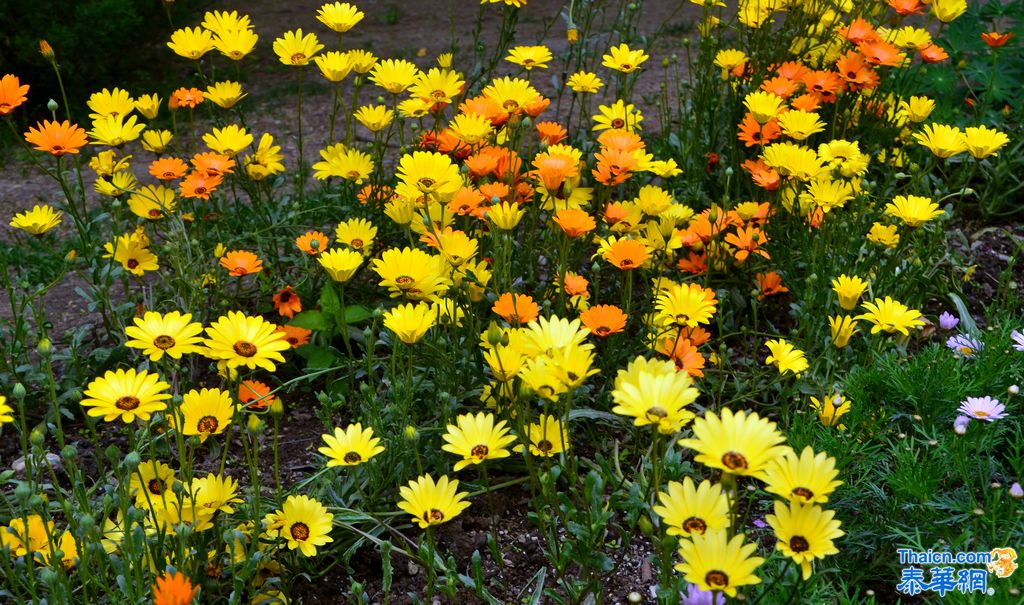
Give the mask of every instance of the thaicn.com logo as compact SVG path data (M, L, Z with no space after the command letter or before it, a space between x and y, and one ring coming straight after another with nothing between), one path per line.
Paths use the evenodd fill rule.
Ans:
M955 552L926 550L898 549L899 563L904 566L896 588L898 592L912 596L931 591L941 597L950 592L994 594L994 589L988 585L990 574L999 579L1008 578L1018 567L1016 549L1009 547L999 547L986 552L976 551Z

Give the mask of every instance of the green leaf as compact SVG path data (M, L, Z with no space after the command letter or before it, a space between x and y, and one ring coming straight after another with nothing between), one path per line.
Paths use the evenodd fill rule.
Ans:
M348 324L352 324L362 322L368 319L373 315L370 309L362 305L348 305L345 309L345 319Z
M314 345L302 345L295 350L297 354L307 360L307 369L320 369L332 367L339 358L336 352L331 349Z
M951 292L949 296L956 308L964 331L970 334L977 334L978 330L977 326L970 313L965 303L960 296Z
M319 305L323 313L330 316L335 316L341 308L337 292L332 284L328 282L321 291L319 299Z
M315 310L310 310L298 313L291 320L288 325L316 331L324 331L333 328L333 323L323 312Z

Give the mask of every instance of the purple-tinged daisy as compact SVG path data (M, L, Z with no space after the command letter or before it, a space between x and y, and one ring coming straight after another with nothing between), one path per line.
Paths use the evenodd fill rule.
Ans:
M957 334L948 338L946 342L946 346L957 353L965 357L971 357L984 348L983 343L976 338L967 335Z
M1005 406L996 399L989 396L983 397L968 397L957 410L973 419L991 422L1006 417Z
M1024 334L1017 330L1013 330L1011 333L1011 338L1013 341L1013 348L1020 352L1024 352Z
M696 584L689 584L687 592L683 596L682 605L723 605L727 602L724 594L703 590Z
M970 422L971 418L968 416L963 415L959 415L954 421L954 432L959 435L963 435L966 434L967 428Z
M953 330L960 322L959 318L945 311L938 318L940 327L944 330Z

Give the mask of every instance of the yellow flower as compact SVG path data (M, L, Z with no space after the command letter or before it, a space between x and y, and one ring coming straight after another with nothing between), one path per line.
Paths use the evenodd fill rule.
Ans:
M445 69L432 68L425 72L420 72L409 90L414 96L427 99L433 103L451 103L454 98L462 93L465 81L461 79L461 75L457 72Z
M166 504L165 496L175 497L169 493L175 481L175 471L165 463L155 460L145 460L137 467L136 472L131 475L129 491L135 495L135 501L137 506L151 509L157 505L162 506Z
M679 552L684 562L675 565L675 569L683 574L686 581L697 585L700 590L721 592L730 597L735 597L739 587L761 583L761 579L753 573L764 562L763 558L752 556L757 548L757 544L744 544L745 534L738 534L729 539L726 529L719 529L702 534L691 535L691 539L679 541Z
M428 304L420 302L415 304L399 305L384 315L384 326L393 332L404 344L416 344L436 323L437 317Z
M350 61L348 53L336 51L330 51L324 54L316 56L314 61L319 68L323 76L329 81L334 83L338 83L345 79L352 70L352 65Z
M268 133L263 133L256 151L252 154L245 156L243 163L250 178L256 182L284 171L282 161L285 157L281 153L281 146L275 145L273 136Z
M860 298L868 286L867 282L857 276L848 276L844 274L832 281L832 289L838 295L841 308L849 310L856 308Z
M489 349L484 352L484 359L488 364L494 376L498 381L507 382L513 379L521 371L525 359L523 355L511 347L498 345Z
M102 258L111 258L122 265L125 270L137 276L142 276L148 271L155 271L159 269L158 257L148 249L149 242L148 238L135 232L116 237L114 241L103 244L105 252Z
M356 218L340 222L336 229L336 235L338 243L361 253L365 256L369 256L373 248L373 244L377 234L377 228L369 220Z
M697 487L690 477L685 477L682 483L672 481L667 484L668 492L659 492L658 497L661 504L652 508L667 527L668 535L685 538L694 535L702 535L709 531L716 531L729 528L729 505L727 496L723 492L721 485L705 480Z
M857 330L857 321L848 316L829 317L829 320L832 343L838 348L842 348L848 345L851 338Z
M134 106L136 110L148 119L156 119L163 100L156 94L140 95L135 101Z
M354 113L354 117L369 130L373 132L377 132L387 127L394 119L394 111L389 109L383 105L367 105L361 107Z
M700 324L708 324L716 311L717 300L714 291L702 287L697 283L673 285L660 293L657 298L656 305L657 312L655 320L659 325L679 328L684 327L695 327Z
M921 145L926 147L936 156L944 159L954 156L967 150L967 145L964 133L959 127L940 124L931 124L924 127L921 132L914 133L914 139Z
M348 3L334 2L333 3L325 4L318 9L317 15L317 19L329 28L338 33L344 33L349 31L365 17L364 13L354 6Z
M912 96L908 101L901 101L900 107L906 112L908 118L913 122L922 122L927 119L935 108L935 101L923 96Z
M374 167L372 157L368 154L359 150L346 148L344 144L338 143L321 151L321 155L324 159L320 162L313 164L314 177L319 180L325 180L333 176L340 177L360 185L373 171Z
M142 133L142 147L146 150L159 155L163 154L173 137L173 133L167 130L147 130Z
M763 125L779 115L779 113L783 106L784 101L781 97L769 92L758 90L748 94L745 98L744 105L758 123Z
M351 279L351 278L361 265L363 260L363 255L353 250L336 248L328 250L319 255L317 260L334 281L344 283Z
M604 84L597 75L591 72L580 71L571 75L566 82L570 89L575 93L596 93Z
M13 422L14 417L13 415L14 411L12 407L5 402L7 401L6 396L0 395L0 426Z
M188 27L174 31L169 42L166 44L178 55L188 59L197 60L214 48L213 35L211 31L197 27L192 29Z
M90 119L95 121L108 116L126 116L135 110L136 106L128 91L118 88L111 90L105 88L98 92L92 94L87 102L88 108L93 112L88 115ZM160 101L156 101L157 107Z
M61 223L62 212L56 210L52 207L48 205L35 205L32 209L15 215L9 224L13 227L20 229L32 235L38 236L43 234L52 229Z
M495 79L482 91L482 95L495 101L510 115L520 115L526 107L540 96L538 91L525 79L505 77Z
M226 29L218 32L213 42L215 48L221 53L228 58L236 61L240 60L249 54L254 50L259 38L257 34L250 29L244 28L238 29Z
M876 244L890 248L894 248L899 242L899 235L896 225L883 225L877 222L872 225L867 237L868 240Z
M809 181L816 178L825 168L822 160L815 151L807 147L788 142L771 144L764 150L763 159L767 165L777 170L781 176L788 176L801 181Z
M293 31L288 31L274 41L273 48L282 64L294 66L305 66L323 47L314 33L303 35L301 28Z
M965 144L970 155L977 159L982 159L996 154L998 150L1009 142L1009 137L1003 132L982 125L977 127L967 127L965 130Z
M389 59L377 63L370 72L370 80L388 92L394 94L399 94L412 85L420 71L415 64L409 61L398 59Z
M296 496L288 496L280 510L267 515L264 521L269 537L285 540L289 550L299 549L303 556L312 557L317 554L317 547L334 541L329 534L332 528L333 516L320 502L305 495Z
M611 397L616 404L611 412L634 417L635 426L656 425L659 433L668 435L678 432L696 416L687 407L697 399L699 392L693 385L693 380L687 372L677 372L674 362L649 362L640 356L628 365L626 369L619 370Z
M611 46L609 53L602 56L602 65L614 70L624 73L631 73L639 68L649 57L643 49L631 50L626 43L618 46Z
M240 126L234 124L230 124L222 128L215 128L209 133L203 134L203 142L212 150L229 157L233 157L243 150L251 145L253 141L253 136Z
M325 434L321 436L326 445L317 450L327 457L326 467L341 466L357 466L369 460L386 449L380 445L380 438L375 437L372 427L363 428L359 422L348 426L343 430L337 426L334 430L333 435Z
M563 427L563 423L553 416L541 414L537 423L532 423L527 426L527 438L529 442L529 448L531 455L545 457L552 457L569 449L569 443L568 430ZM515 451L521 451L522 445L515 447Z
M197 353L202 350L200 334L204 328L201 323L191 321L192 315L173 311L164 315L150 310L142 317L134 317L134 325L126 327L125 331L128 339L124 346L139 349L154 362L159 361L165 354L175 359L180 359L184 354Z
M454 195L463 185L463 178L458 166L454 164L449 156L437 152L421 151L414 152L403 155L399 162L397 174L400 181L398 194L408 197L416 198L426 195L432 195L444 201ZM407 195L402 188L413 195Z
M231 81L222 81L214 84L208 87L205 93L206 98L222 108L227 109L231 108L239 101L248 94L243 91L240 83Z
M791 449L779 456L774 463L767 468L765 475L766 491L776 494L795 503L811 504L828 502L828 496L843 482L836 480L839 472L835 467L835 459L830 457L824 452L815 453L810 446L806 446L799 456Z
M889 333L900 332L905 336L909 336L909 329L923 326L925 322L920 319L921 315L920 310L910 309L905 305L887 296L883 299L876 298L874 302L867 302L862 305L868 312L853 318L858 320L863 319L873 324L871 335L883 331Z
M85 390L81 405L87 409L87 415L94 417L101 417L107 422L119 419L129 425L137 419L148 421L153 413L164 411L167 407L166 400L171 399L170 385L162 381L157 374L145 371L137 372L133 369L108 371L102 376L91 381Z
M513 229L518 225L525 213L517 203L502 202L489 208L486 213L486 217L491 221L494 226L500 230L509 231Z
M839 423L839 419L850 411L851 403L843 395L835 393L831 393L820 401L815 397L811 397L811 408L818 416L821 423L825 426L830 427L835 426L841 430L845 430L845 425Z
M370 71L375 65L378 59L372 52L362 49L352 49L347 52L347 59L352 70L359 74L364 74Z
M770 354L765 361L766 365L776 365L780 374L784 374L788 372L798 375L805 371L808 367L808 363L806 359L805 354L783 339L766 341L766 346L770 349Z
M458 493L459 480L449 480L447 476L441 476L436 483L430 475L426 474L400 488L399 508L412 516L421 529L446 522L456 517L472 504L466 499L467 493Z
M54 521L44 521L40 515L34 514L25 517L12 517L8 527L4 528L0 525L0 547L9 547L13 556L20 557L44 551L49 546L49 538L54 532Z
M480 464L486 460L504 458L510 455L507 446L516 440L516 436L511 434L504 421L495 422L494 414L481 412L475 415L463 414L456 419L456 425L449 424L443 437L445 444L441 446L442 450L458 455L462 458L454 465L456 473L471 464Z
M209 349L203 354L214 360L225 361L227 369L233 369L244 366L251 370L258 367L270 372L275 372L275 362L283 363L284 359L280 352L290 348L283 332L277 331L275 325L265 321L262 317L250 317L239 311L229 311L226 316L221 316L206 329L207 338L203 341Z
M121 170L113 174L111 178L98 178L94 184L94 189L97 193L111 197L119 197L134 190L138 184L137 180L130 170Z
M504 59L512 63L520 65L529 72L534 68L547 68L549 62L554 58L549 48L540 44L535 46L518 46L511 49L508 56Z
M807 580L812 575L812 561L840 552L833 544L833 539L843 536L844 532L839 529L840 522L834 519L835 513L813 505L807 505L794 501L787 505L781 501L775 501L775 514L766 516L766 520L775 532L778 539L777 549L800 565L803 579Z
M486 140L493 130L491 122L486 118L477 114L469 114L461 113L453 119L449 125L452 131L459 140L467 145L476 145Z
M792 109L777 116L777 120L783 134L786 136L796 140L803 140L816 133L823 131L825 126L817 113L794 109Z
M967 9L967 4L966 0L934 0L931 4L931 9L934 16L943 23L948 23L954 20L963 14Z
M618 129L633 132L642 130L640 124L643 120L643 115L632 103L626 104L621 99L609 106L603 105L598 106L598 114L591 116L594 122L593 131L598 131L610 129Z
M138 138L140 134L145 128L145 124L137 123L137 118L133 115L127 116L110 114L93 122L93 128L88 132L92 144L116 147Z
M679 440L679 445L696 450L695 460L703 465L730 473L763 479L765 470L769 464L786 450L785 437L778 431L775 423L762 418L758 414L741 411L734 413L729 408L723 408L720 416L709 411L695 421L693 427L693 438Z
M896 196L885 208L885 214L898 218L911 227L917 227L943 214L943 210L929 198L912 195L907 196Z
M176 414L171 414L169 418L171 425L187 436L197 435L202 443L212 434L221 434L231 422L235 411L235 405L230 395L225 391L218 389L203 389L198 391L193 389L183 395L181 404Z

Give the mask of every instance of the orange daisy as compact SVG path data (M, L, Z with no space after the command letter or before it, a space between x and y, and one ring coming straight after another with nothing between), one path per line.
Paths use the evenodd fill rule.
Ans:
M809 93L804 93L791 100L791 104L794 109L802 110L808 112L815 112L820 106L821 102L819 98L813 94Z
M171 157L165 157L153 161L149 168L149 173L159 180L164 180L168 181L180 178L188 171L188 166L182 159Z
M777 171L767 165L762 158L754 160L746 160L740 166L751 175L752 179L756 185L769 191L773 191L778 189L781 182L781 178Z
M760 273L756 274L756 278L759 291L757 299L762 301L765 297L781 293L790 291L782 282L781 276L775 270L767 273Z
M531 296L520 294L504 293L494 304L491 310L511 324L526 324L538 317L539 313L539 307Z
M566 138L567 134L566 129L556 122L545 121L536 123L538 135L541 141L550 146L560 143Z
M572 157L561 155L549 155L545 153L537 156L533 163L539 178L549 192L559 193L566 180L579 174L578 164Z
M498 161L498 157L494 154L490 152L490 148L487 148L477 153L467 157L464 163L472 177L478 179L492 173L497 169Z
M312 230L300 236L294 241L299 250L311 256L316 256L326 249L329 243L329 237L321 232Z
M192 158L191 162L196 171L203 173L209 176L220 176L233 172L232 170L235 165L235 161L227 156L214 152L206 152L202 153L198 153Z
M699 275L707 272L708 268L706 260L706 254L702 252L700 253L691 251L686 258L680 258L677 262L677 267L683 271L695 275Z
M888 0L889 5L899 16L904 16L921 13L925 5L920 2L920 0Z
M301 299L294 291L290 285L281 290L272 297L273 305L280 315L291 319L295 313L302 311Z
M208 175L202 172L194 171L187 175L187 177L180 183L182 197L208 199L213 192L222 182L222 177L219 175Z
M696 347L689 339L681 336L677 338L670 337L662 339L658 348L658 352L672 359L678 371L685 371L693 377L700 377L704 375L703 371L706 361L702 354L700 354Z
M24 133L26 141L34 146L37 150L46 152L58 157L68 153L77 154L80 148L87 144L86 131L78 126L72 124L66 120L61 123L54 121L45 120L37 123L37 127L30 127L28 132Z
M902 63L904 56L897 47L887 42L881 40L865 42L859 45L858 49L868 62L875 65L894 66L898 66Z
M787 98L796 92L800 86L800 82L796 81L780 76L762 82L761 90L772 93L782 98Z
M644 144L640 136L635 133L617 129L610 129L603 132L598 136L598 141L602 147L610 149L615 149L632 152L643 148Z
M993 48L1004 46L1008 41L1014 37L1014 33L1000 33L992 31L980 34L981 37L985 44ZM0 114L3 114L3 108L2 101L0 101Z
M920 55L923 61L927 63L937 63L945 60L949 58L948 53L941 47L936 44L932 43L919 50Z
M847 86L850 90L857 90L874 88L879 83L879 77L867 63L863 55L851 50L836 62L836 68L840 76L846 82Z
M25 96L29 89L29 85L21 85L20 81L17 76L10 74L6 74L0 81L0 115L10 115L13 110L25 102L28 97Z
M745 261L750 254L757 254L767 259L770 259L769 253L759 246L768 241L768 238L761 230L754 226L750 226L746 228L738 227L735 233L730 233L725 236L725 241L737 248L735 255L736 260L741 263Z
M493 183L482 184L477 188L487 201L493 202L496 200L501 201L509 198L510 192L510 188L504 183L497 182Z
M592 174L599 183L609 186L620 185L630 178L637 165L637 160L633 153L622 149L606 148L595 154L595 158L598 162L596 168L592 170Z
M312 332L311 330L295 326L287 325L283 325L278 327L276 331L284 334L286 340L293 349L309 343Z
M626 271L635 269L641 266L649 257L649 252L647 246L643 242L636 240L623 239L617 241L605 250L602 255L605 260L620 269Z
M869 22L862 18L857 18L848 26L839 27L837 31L838 35L846 39L856 46L866 42L877 41L881 39L878 33L875 29Z
M200 588L192 584L189 578L180 572L166 573L155 579L156 583L152 586L153 596L153 605L190 605Z
M738 125L739 131L737 136L740 141L744 143L746 147L761 145L768 143L782 136L780 125L779 127L777 119L773 118L763 125L758 122L754 117L752 113L748 112L745 116L743 122Z
M583 325L593 334L602 338L606 337L614 333L620 332L624 329L627 319L627 315L618 307L614 305L596 305L580 314L580 319Z
M778 66L776 72L778 76L797 82L802 82L805 75L811 71L808 68L798 61L787 61Z
M229 271L229 275L241 277L246 275L258 273L262 270L262 260L253 252L242 250L234 250L226 253L220 260L220 265Z
M565 291L569 296L586 296L588 292L589 282L586 278L573 272L567 272L563 277L562 284Z
M271 393L271 389L265 384L261 382L252 380L245 380L239 385L238 398L239 402L248 410L264 410L270 407L276 401L276 396Z
M448 203L448 210L461 216L472 214L481 206L485 200L484 196L478 191L470 187L462 187Z
M169 106L173 109L180 107L194 108L205 100L204 94L200 89L194 88L185 88L183 87L176 90L170 95L169 102Z
M459 105L460 112L467 114L476 114L489 120L493 126L499 127L508 121L509 115L502 107L498 101L490 97L479 96L467 99Z
M843 87L843 79L838 73L825 70L820 71L811 71L804 75L803 80L809 94L812 94L822 102L827 103L835 103L837 93L841 91Z
M571 238L575 238L585 234L595 229L596 225L595 221L586 211L579 209L564 209L557 212L552 219L562 229L565 234Z

